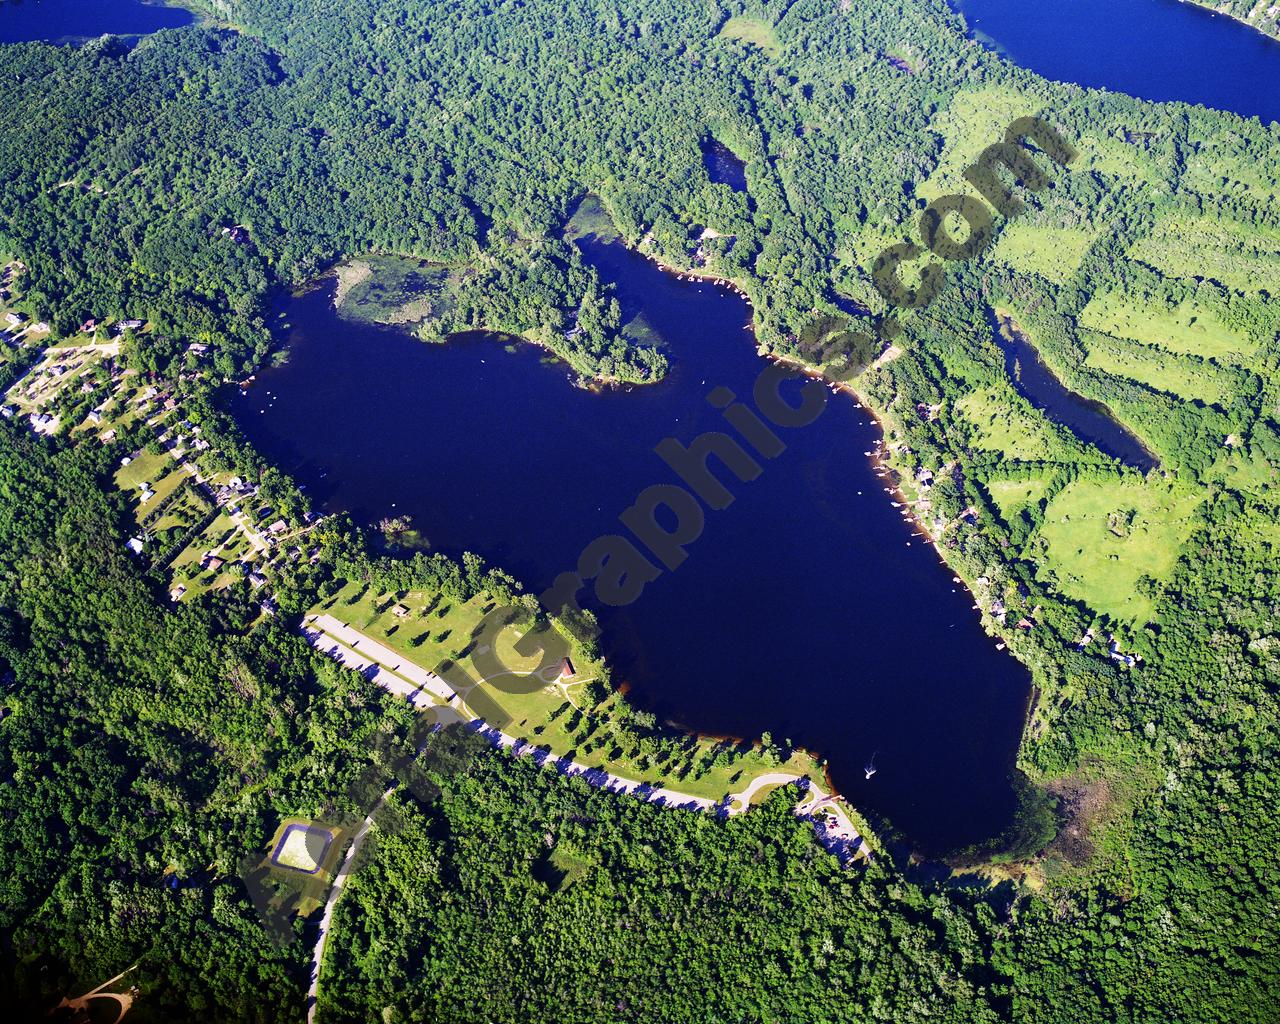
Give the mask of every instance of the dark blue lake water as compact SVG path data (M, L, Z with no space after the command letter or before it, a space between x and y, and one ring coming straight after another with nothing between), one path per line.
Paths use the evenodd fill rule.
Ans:
M1263 122L1280 121L1280 43L1239 22L1180 0L952 0L977 36L1016 63L1049 78L1117 91L1154 101L1183 101L1260 118Z
M738 192L747 192L747 186L744 162L726 146L712 137L702 140L701 147L704 167L712 182L726 185Z
M876 425L846 396L833 396L815 424L781 433L788 449L746 484L723 472L735 500L724 512L711 511L686 563L649 584L638 601L624 609L600 608L607 650L636 703L697 731L754 738L767 730L828 757L834 783L861 809L887 816L924 850L943 851L991 836L1007 824L1015 807L1009 777L1028 695L1028 674L981 631L972 601L928 544L908 528L866 455L880 435ZM263 374L247 396L226 399L255 444L306 483L314 496L365 521L407 512L438 550L476 550L539 589L576 564L583 547L598 536L623 530L617 518L647 485L679 481L652 449L667 436L687 444L704 430L731 430L705 397L719 385L750 402L755 381L768 364L756 354L745 302L710 284L681 282L621 246L586 242L587 255L616 290L626 316L641 312L667 344L673 372L661 385L595 394L572 387L567 370L527 345L509 353L499 341L468 338L431 346L398 332L341 321L331 306L331 285L288 303L289 363ZM873 755L879 772L868 782L861 769Z
M78 43L107 33L119 35L139 35L190 24L194 21L194 15L186 10L133 0L0 0L0 43L39 41L62 43Z
M1009 776L1028 696L1028 675L982 633L969 596L893 507L867 456L880 432L847 396L834 397L815 424L783 435L788 449L750 483L731 482L734 504L711 513L685 564L648 585L640 600L623 609L600 608L609 653L637 704L692 729L751 738L767 730L829 757L833 782L856 806L892 821L924 852L944 852L997 834L1016 807ZM586 242L586 253L616 290L627 316L641 312L669 347L671 378L655 387L593 394L572 388L567 371L531 348L472 338L431 347L398 332L342 321L330 306L331 286L292 300L286 308L290 364L264 373L248 398L228 398L251 439L327 503L366 522L406 512L440 551L474 550L516 573L536 591L575 565L584 546L601 534L621 531L618 515L650 484L677 481L652 448L667 436L687 443L704 431L726 427L705 396L718 385L746 398L765 364L755 355L745 303L707 284L678 281L624 248ZM1280 119L1280 47L1247 27L1170 0L962 0L969 22L1019 63L1048 76L1152 99L1196 102L1267 120ZM1070 420L1074 398L1023 379L1023 389ZM712 148L707 168L735 187L741 171ZM1128 440L1098 421L1099 441L1119 450ZM861 767L874 754L879 772L868 782ZM1023 377L1040 365L1021 360Z
M1006 369L1016 389L1049 418L1101 451L1144 473L1156 467L1157 461L1137 437L1113 417L1107 406L1069 390L1045 363L1035 347L1016 322L1007 319L1000 322L992 311L989 316L994 338L1004 355Z

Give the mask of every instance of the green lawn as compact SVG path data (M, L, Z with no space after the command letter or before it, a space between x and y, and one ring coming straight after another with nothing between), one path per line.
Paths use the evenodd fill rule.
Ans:
M574 657L575 675L564 682L557 680L526 693L510 693L503 688L481 683L486 701L498 704L509 719L503 731L590 767L599 767L624 777L670 787L686 794L716 799L741 788L762 771L787 770L820 778L818 765L806 754L796 751L781 768L767 763L759 750L753 750L722 764L709 764L704 772L682 770L690 762L709 760L721 749L721 741L667 731L666 742L641 741L640 749L630 753L622 748L632 740L616 731L614 723L629 711L621 695L611 692L599 706L586 707L582 692L587 683L603 674L603 666ZM484 595L463 603L451 602L443 596L414 591L397 594L377 594L363 584L349 583L334 596L311 609L311 613L327 613L357 629L425 669L436 670L445 659L458 661L467 680L482 676L466 650L491 603ZM514 671L528 672L537 667L537 658L524 659L511 646L521 633L511 628L498 641L498 659ZM673 743L681 744L680 766L660 756L674 751ZM408 608L410 614L397 617L392 610L398 605Z
M1060 590L1097 610L1129 622L1145 622L1153 616L1152 598L1137 591L1140 577L1166 580L1174 570L1181 547L1194 528L1204 494L1167 479L1119 476L1105 480L1076 480L1056 496L1048 506L1040 536L1044 542L1048 568L1054 572Z
M197 492L189 488L165 509L164 513L150 528L156 532L175 527L191 528L211 510L207 502L202 501Z
M115 474L116 485L122 490L136 492L143 483L149 483L154 487L156 482L173 468L173 463L167 453L155 454L144 449L126 466L118 468Z

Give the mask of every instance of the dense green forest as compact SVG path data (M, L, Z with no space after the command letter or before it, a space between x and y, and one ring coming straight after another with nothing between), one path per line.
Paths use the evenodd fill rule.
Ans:
M901 316L903 337L854 384L881 415L904 487L930 469L929 513L946 556L1036 680L1036 700L1019 763L1056 809L1052 827L955 858L1000 865L951 880L888 859L844 870L780 798L728 823L602 794L494 752L435 779L439 796L393 795L333 922L320 995L320 1020L770 1020L1269 1021L1280 1015L1276 845L1280 843L1280 679L1276 281L1280 276L1280 132L1254 120L1048 84L974 44L943 0L803 0L750 3L355 0L210 0L202 26L82 46L6 45L0 89L0 252L26 262L21 309L68 337L87 316L148 321L123 358L181 392L234 468L269 480L274 503L297 521L306 503L207 406L208 389L261 367L273 345L266 312L273 288L310 281L345 257L374 253L447 269L462 285L446 327L490 326L544 340L584 374L647 382L666 364L622 333L608 291L562 233L584 196L596 195L626 241L672 266L728 277L752 297L761 344L792 356L807 329L886 310L869 272L878 253L913 236L921 209L964 186L963 170L1019 116L1050 120L1080 152L974 262L949 262L937 301ZM173 606L162 583L124 553L131 515L110 477L129 438L101 447L0 421L1 930L7 989L31 1017L137 963L132 1019L302 1020L316 920L293 922L283 944L257 911L240 867L291 814L359 822L380 738L410 725L407 706L313 652L293 630L298 614L349 576L377 574L349 523L326 526L314 565L281 574L272 618L242 582ZM992 328L994 310L1015 322L1068 387L1107 405L1159 461L1147 475L1112 460L1041 415L1013 386ZM709 180L700 146L714 137L746 163L746 192ZM464 569L432 562L436 586L475 590ZM193 368L188 344L209 345L210 360Z

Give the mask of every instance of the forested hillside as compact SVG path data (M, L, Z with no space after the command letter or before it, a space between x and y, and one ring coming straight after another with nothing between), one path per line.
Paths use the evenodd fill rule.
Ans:
M1026 148L1054 179L1017 218L996 216L994 242L979 260L939 263L945 285L928 308L896 310L903 332L853 384L886 424L889 463L994 632L1032 669L1037 695L1019 762L1031 782L1025 826L953 861L988 869L956 884L884 859L843 870L780 799L729 823L594 792L497 753L481 756L426 803L402 792L335 916L320 1003L322 1020L765 1020L1272 1021L1280 1014L1276 907L1280 834L1280 532L1277 528L1280 130L1228 115L1043 82L982 50L942 0L802 0L755 3L342 0L213 0L208 24L77 48L6 45L0 87L0 253L26 263L20 309L64 339L89 317L146 321L120 358L227 430L203 405L211 386L251 374L270 356L269 298L354 256L413 259L467 285L446 326L499 328L550 345L583 374L651 383L666 359L627 340L605 287L563 231L584 196L596 195L626 242L676 268L718 274L751 295L760 344L792 358L815 329L834 334L890 311L870 272L880 252L917 235L919 212L940 195L967 190L963 170L1018 117L1045 118L1080 154L1065 168ZM291 814L360 820L349 786L372 761L370 735L408 723L407 705L311 651L295 632L298 612L369 568L357 531L329 522L314 562L281 578L274 618L242 580L179 604L123 550L134 524L111 480L125 443L93 445L67 430L38 439L18 420L0 422L0 674L4 679L0 852L6 986L32 1017L138 962L133 1019L302 1020L315 918L277 947L237 867ZM993 325L1016 331L1069 389L1105 405L1156 463L1148 473L1103 454L1026 400ZM746 191L710 180L701 148L714 138L745 163ZM291 521L305 505L279 483Z

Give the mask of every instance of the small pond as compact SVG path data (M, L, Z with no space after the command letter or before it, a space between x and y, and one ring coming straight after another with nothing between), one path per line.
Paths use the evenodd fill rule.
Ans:
M1082 440L1131 467L1145 472L1157 466L1157 460L1135 435L1114 418L1107 406L1068 389L1045 363L1033 344L1016 322L1006 316L991 313L991 321L994 339L1004 354L1006 369L1017 391L1051 420L1066 428Z
M747 186L744 162L726 146L712 137L702 140L701 147L704 166L712 182L726 185L738 192L747 192Z

